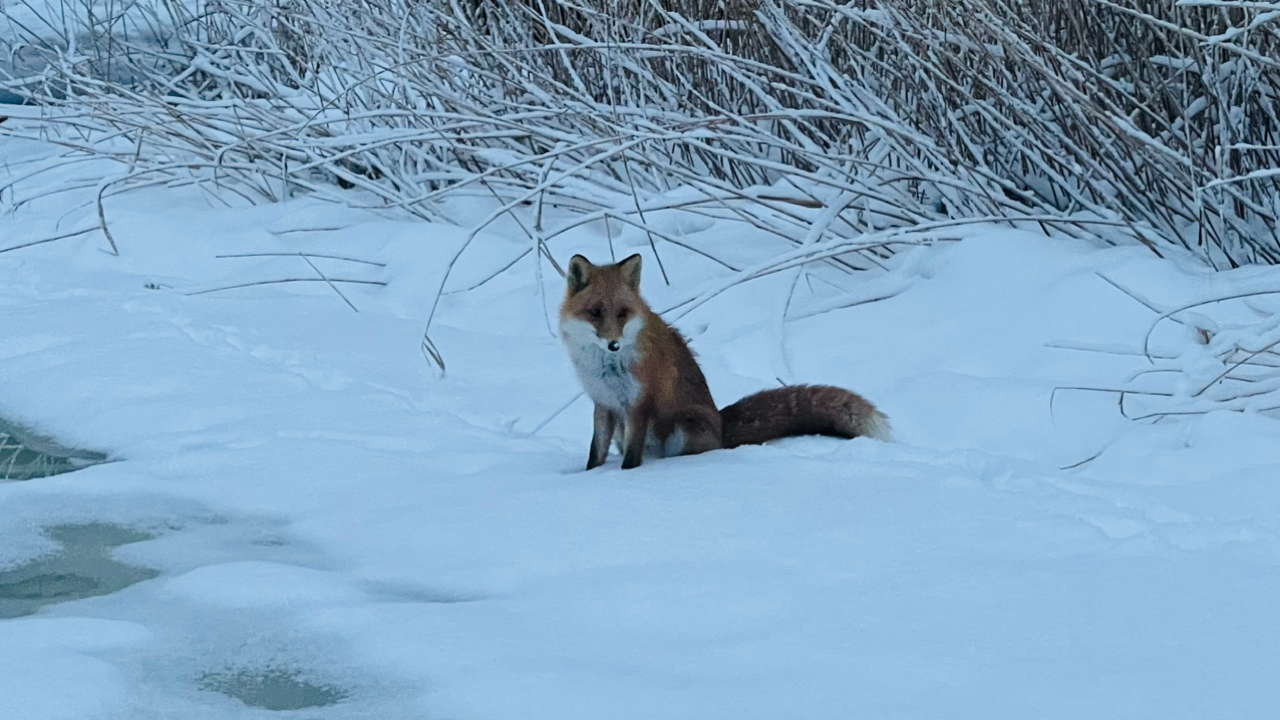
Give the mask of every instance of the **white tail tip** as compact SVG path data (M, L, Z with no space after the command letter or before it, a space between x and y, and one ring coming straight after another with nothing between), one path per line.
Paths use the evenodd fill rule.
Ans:
M881 441L888 442L892 441L892 428L888 418L882 413L874 409L861 425L861 435Z

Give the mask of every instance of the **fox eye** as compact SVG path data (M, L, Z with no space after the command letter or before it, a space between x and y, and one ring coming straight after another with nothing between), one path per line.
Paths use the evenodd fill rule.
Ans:
M602 319L603 315L603 311L601 306L594 306L588 310L588 315L594 320L598 320Z
M617 313L617 318L624 321L629 314L629 310L626 308L620 308Z

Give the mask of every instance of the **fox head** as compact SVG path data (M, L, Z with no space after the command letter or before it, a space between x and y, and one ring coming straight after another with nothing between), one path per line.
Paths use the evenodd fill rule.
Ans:
M561 332L566 342L582 345L596 345L611 352L618 352L633 345L640 330L644 325L649 309L639 293L641 255L635 254L616 264L596 266L579 254L569 260L566 296L561 309Z

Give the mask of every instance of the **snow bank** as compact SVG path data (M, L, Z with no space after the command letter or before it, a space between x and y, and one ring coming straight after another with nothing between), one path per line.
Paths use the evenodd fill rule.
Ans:
M0 484L0 560L12 568L57 549L42 528L99 521L141 529L154 538L115 549L115 559L159 574L115 594L48 606L32 617L0 621L0 710L26 718L257 718L271 716L201 684L209 674L286 671L345 696L337 704L305 710L305 718L951 718L1260 717L1276 706L1277 640L1278 424L1267 416L1218 413L1137 424L1119 418L1112 395L1053 389L1111 382L1145 363L1139 356L1061 349L1062 342L1134 348L1155 316L1099 276L1100 272L1172 302L1236 282L1127 249L1100 249L1007 229L977 227L960 241L900 254L888 272L893 298L783 322L778 314L790 296L793 316L831 304L851 281L820 264L736 287L681 318L721 404L781 381L838 383L867 395L893 418L898 442L804 438L689 457L583 473L591 414L547 320L558 299L558 280L539 293L529 257L475 289L444 296L433 337L449 358L449 374L437 379L418 350L426 308L467 231L296 199L275 205L222 207L191 187L143 189L110 201L118 258L94 232L1 255L0 412L69 443L106 449L118 461L35 481ZM6 247L95 221L95 208L43 190L106 174L106 167L82 162L19 184L24 204L0 219ZM660 242L670 287L647 257L643 291L660 308L713 284L725 271L699 256ZM476 285L528 246L499 222L461 261L448 290ZM562 260L574 252L650 252L644 235L591 224L551 247ZM768 239L715 225L689 226L689 242L734 246L748 260L776 251ZM349 256L382 266L313 257L322 274L387 283L333 288L323 281L217 288L314 274L297 252ZM0 137L6 183L52 152L47 146ZM491 209L479 199L449 209L465 222ZM218 258L267 250L294 256Z

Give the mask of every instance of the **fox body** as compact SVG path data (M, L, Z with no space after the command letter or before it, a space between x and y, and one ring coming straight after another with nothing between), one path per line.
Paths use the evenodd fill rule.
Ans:
M641 258L637 253L617 264L597 266L578 254L568 264L566 296L560 312L560 332L580 382L595 404L594 431L586 469L603 464L611 442L616 442L623 457L623 469L639 466L644 456L665 457L766 442L781 437L810 434L888 439L888 421L870 402L845 389L822 386L793 386L756 393L720 411L716 408L704 376L684 337L654 313L639 293Z

